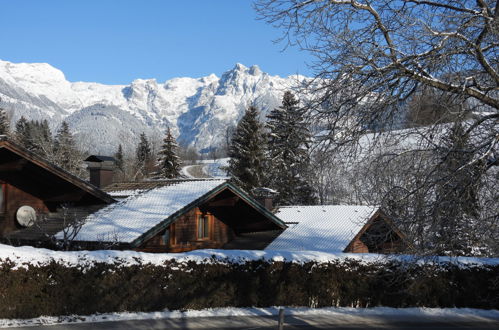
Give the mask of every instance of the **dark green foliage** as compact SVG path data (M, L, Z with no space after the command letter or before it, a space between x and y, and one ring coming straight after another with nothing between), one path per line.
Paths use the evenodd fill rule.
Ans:
M40 122L36 121L29 121L31 139L32 143L32 151L43 157L47 159L53 160L54 153L53 146L54 143L51 130L50 130L47 119Z
M119 171L124 172L124 158L123 149L121 144L120 143L117 151L114 156L116 163L116 167Z
M15 132L15 136L16 140L20 145L29 150L32 149L32 143L31 139L30 126L27 120L24 116L20 116L22 117L16 122Z
M161 178L165 178L170 179L178 177L180 173L180 160L178 156L178 150L179 148L177 143L171 132L170 128L168 128L164 139L163 140L163 144L158 156L158 171Z
M267 169L268 186L278 192L275 202L279 205L309 205L317 203L314 191L310 183L310 162L309 145L311 141L311 135L304 114L304 109L299 107L299 102L290 91L284 93L282 104L279 108L272 110L268 116L267 126L270 131L268 142L268 160Z
M49 127L47 120L40 121L28 121L23 117L21 117L16 124L15 139L25 148L45 158L53 161L54 154L52 133Z
M493 309L499 308L499 266L463 268L450 264L436 265L394 261L364 264L355 260L349 260L324 263L309 262L303 264L288 262L249 261L241 264L215 260L211 263L199 264L194 262L178 263L171 259L161 266L146 264L126 266L118 260L112 264L96 263L89 267L67 267L55 262L40 266L14 269L15 263L4 259L0 265L0 318L29 318L44 315L62 315L133 311L156 311L166 309L196 309L233 306L238 307L300 306L317 307L335 306L362 307L386 306L393 307L463 307Z
M0 108L0 135L9 135L10 133L10 128L9 119L5 110L6 109Z
M264 183L265 140L263 129L263 125L259 119L259 112L256 107L250 106L246 111L244 115L238 124L233 134L229 147L228 155L230 158L227 170L233 181L250 194L254 188L262 187Z
M151 164L152 156L150 144L145 134L146 133L141 133L139 143L136 149L136 163L138 172L144 176L148 175L151 170Z
M68 171L76 174L80 165L81 161L81 157L76 147L74 139L67 122L63 121L55 137L54 144L54 162L59 166L64 169Z
M81 166L84 156L76 146L73 136L67 123L63 121L55 137L53 137L47 120L39 121L27 121L23 116L17 121L14 136L16 140L21 146L55 164L67 171L77 176L82 177L86 176L86 170Z
M140 138L140 140L136 150L136 154L137 160L140 163L145 163L151 159L151 148L148 140L145 134L146 133L141 133Z

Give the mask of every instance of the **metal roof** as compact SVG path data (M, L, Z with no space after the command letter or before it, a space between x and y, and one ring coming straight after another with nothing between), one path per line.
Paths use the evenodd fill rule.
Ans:
M285 222L289 227L266 248L266 250L279 250L302 251L308 250L334 252L342 252L365 224L374 214L379 208L372 206L344 205L326 205L322 206L297 206L281 207L275 215Z

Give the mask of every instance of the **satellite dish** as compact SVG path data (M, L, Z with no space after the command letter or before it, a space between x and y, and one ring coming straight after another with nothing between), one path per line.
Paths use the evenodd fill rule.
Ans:
M16 215L16 219L19 224L24 227L29 227L33 225L36 219L36 212L34 208L30 206L24 205L26 206L22 206L17 210Z

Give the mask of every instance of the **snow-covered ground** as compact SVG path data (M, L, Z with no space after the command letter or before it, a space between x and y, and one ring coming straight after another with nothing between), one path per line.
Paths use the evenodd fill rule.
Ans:
M188 178L221 178L225 179L228 177L226 172L222 168L228 165L229 158L221 158L223 159L211 160L204 160L200 161L198 165L189 165L182 167L181 172L182 175Z
M203 171L210 177L219 178L225 178L227 177L227 173L221 168L228 166L228 164L229 158L221 158L223 159L211 160L205 160L201 162L206 165L203 167Z
M30 319L0 319L0 327L11 327L32 326L73 323L87 323L138 320L177 318L220 317L253 316L273 316L278 315L279 307L271 307L269 308L219 308L199 310L175 311L141 312L133 313L129 312L101 314L96 314L85 316L46 316ZM290 308L285 307L285 315L301 316L310 315L324 315L340 317L344 320L349 318L377 316L412 317L412 318L423 317L449 318L459 320L470 320L480 318L486 318L490 320L499 320L499 310L486 310L463 308L445 308L441 309L433 308L405 308L401 309L384 307L366 308Z
M321 263L350 259L368 263L398 260L414 261L419 263L450 262L463 267L478 267L486 265L493 266L499 265L499 258L449 257L437 257L430 259L420 259L411 256L397 255L388 256L375 254L333 253L314 251L272 251L250 250L220 250L212 249L198 250L182 253L149 253L130 251L104 250L92 251L58 251L29 247L16 247L0 244L0 261L10 260L16 264L13 268L26 268L30 265L43 265L54 261L67 266L78 266L82 268L90 268L95 263L101 263L131 265L143 264L162 265L167 261L174 260L179 263L185 263L192 261L199 263L212 263L216 262L223 263L227 262L240 263L253 260L288 261L299 263L314 261Z

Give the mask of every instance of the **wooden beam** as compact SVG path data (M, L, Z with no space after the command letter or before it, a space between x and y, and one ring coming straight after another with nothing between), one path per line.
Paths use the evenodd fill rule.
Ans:
M21 171L27 163L27 160L25 159L20 159L13 161L2 164L0 164L0 172L6 172Z

